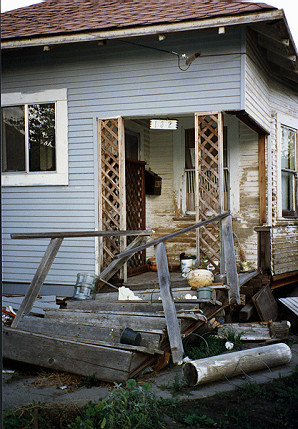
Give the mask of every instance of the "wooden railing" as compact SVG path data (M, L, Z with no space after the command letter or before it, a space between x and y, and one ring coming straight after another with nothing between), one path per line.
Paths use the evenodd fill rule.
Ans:
M151 241L141 244L142 240L150 235L152 231L113 231L69 232L32 233L16 234L11 234L11 238L18 239L51 238L51 240L26 294L19 310L12 324L13 328L17 327L20 320L25 314L29 314L38 295L42 285L62 243L64 238L85 237L118 236L137 236L137 238L130 244L126 250L115 256L111 264L99 275L99 279L105 280L114 273L135 253L150 247L154 245L160 290L165 316L172 355L173 362L178 363L182 362L184 352L181 337L175 306L171 292L171 286L169 270L165 246L165 242L175 237L200 227L217 221L221 221L221 232L224 260L220 262L224 265L229 288L229 300L230 304L236 303L240 304L239 283L237 272L232 229L232 222L230 212L224 212L212 218L200 222L175 232Z

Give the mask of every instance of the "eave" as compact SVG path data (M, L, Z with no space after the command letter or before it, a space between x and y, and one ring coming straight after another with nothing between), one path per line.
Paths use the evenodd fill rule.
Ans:
M48 35L37 37L24 37L16 39L11 39L2 41L2 49L17 49L29 47L33 47L47 45L88 42L104 40L125 38L130 37L138 37L164 33L169 33L196 30L201 30L210 28L227 27L242 25L250 25L255 23L275 21L284 19L284 14L282 10L275 10L271 11L245 14L236 16L221 17L206 19L167 24L153 25L141 27L135 27L116 29L104 31L91 31L67 34L62 34L54 36Z

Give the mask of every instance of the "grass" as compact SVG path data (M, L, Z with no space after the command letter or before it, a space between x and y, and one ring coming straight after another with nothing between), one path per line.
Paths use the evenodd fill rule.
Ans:
M15 410L3 410L3 429L10 429L82 429L128 429L132 428L147 429L163 428L182 429L187 427L194 428L207 428L211 427L235 429L293 429L298 427L298 366L289 377L277 379L265 385L259 385L253 382L245 383L235 391L227 393L221 393L209 398L181 401L175 397L167 399L158 398L151 390L150 385L146 384L138 386L135 380L128 380L125 387L116 383L108 399L99 399L96 403L92 403L80 408L63 406L55 407L41 403L37 403ZM182 388L184 381L178 378L174 382L172 388L177 390Z
M187 337L183 342L185 354L191 359L195 360L209 357L228 352L225 343L229 342L233 344L233 351L240 350L242 345L241 339L242 333L237 333L234 329L229 328L223 332L221 337L213 333L206 334L205 336L201 336L197 335L198 340L194 344L191 340L191 337Z

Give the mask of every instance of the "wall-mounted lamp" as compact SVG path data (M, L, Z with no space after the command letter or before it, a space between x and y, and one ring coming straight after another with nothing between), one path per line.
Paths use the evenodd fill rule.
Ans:
M218 29L218 34L225 34L226 30L224 26L220 27Z
M159 40L160 41L161 41L165 40L166 36L163 34L159 34L158 38Z

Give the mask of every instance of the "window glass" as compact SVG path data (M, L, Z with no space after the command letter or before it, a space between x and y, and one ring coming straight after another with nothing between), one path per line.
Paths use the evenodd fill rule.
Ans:
M285 211L289 212L294 210L294 175L291 173L286 172L282 171L282 210Z
M282 126L281 156L281 165L282 173L281 171L282 181L282 208L283 216L295 216L296 206L295 196L296 192L296 186L297 164L296 158L297 154L297 130L284 126Z
M2 172L21 172L26 170L25 165L25 129L24 110L24 106L13 106L2 108Z
M55 103L49 104L36 104L28 106L28 116L29 138L29 171L56 171L55 126Z
M295 170L295 143L296 135L295 131L285 127L282 127L282 168L286 169Z

